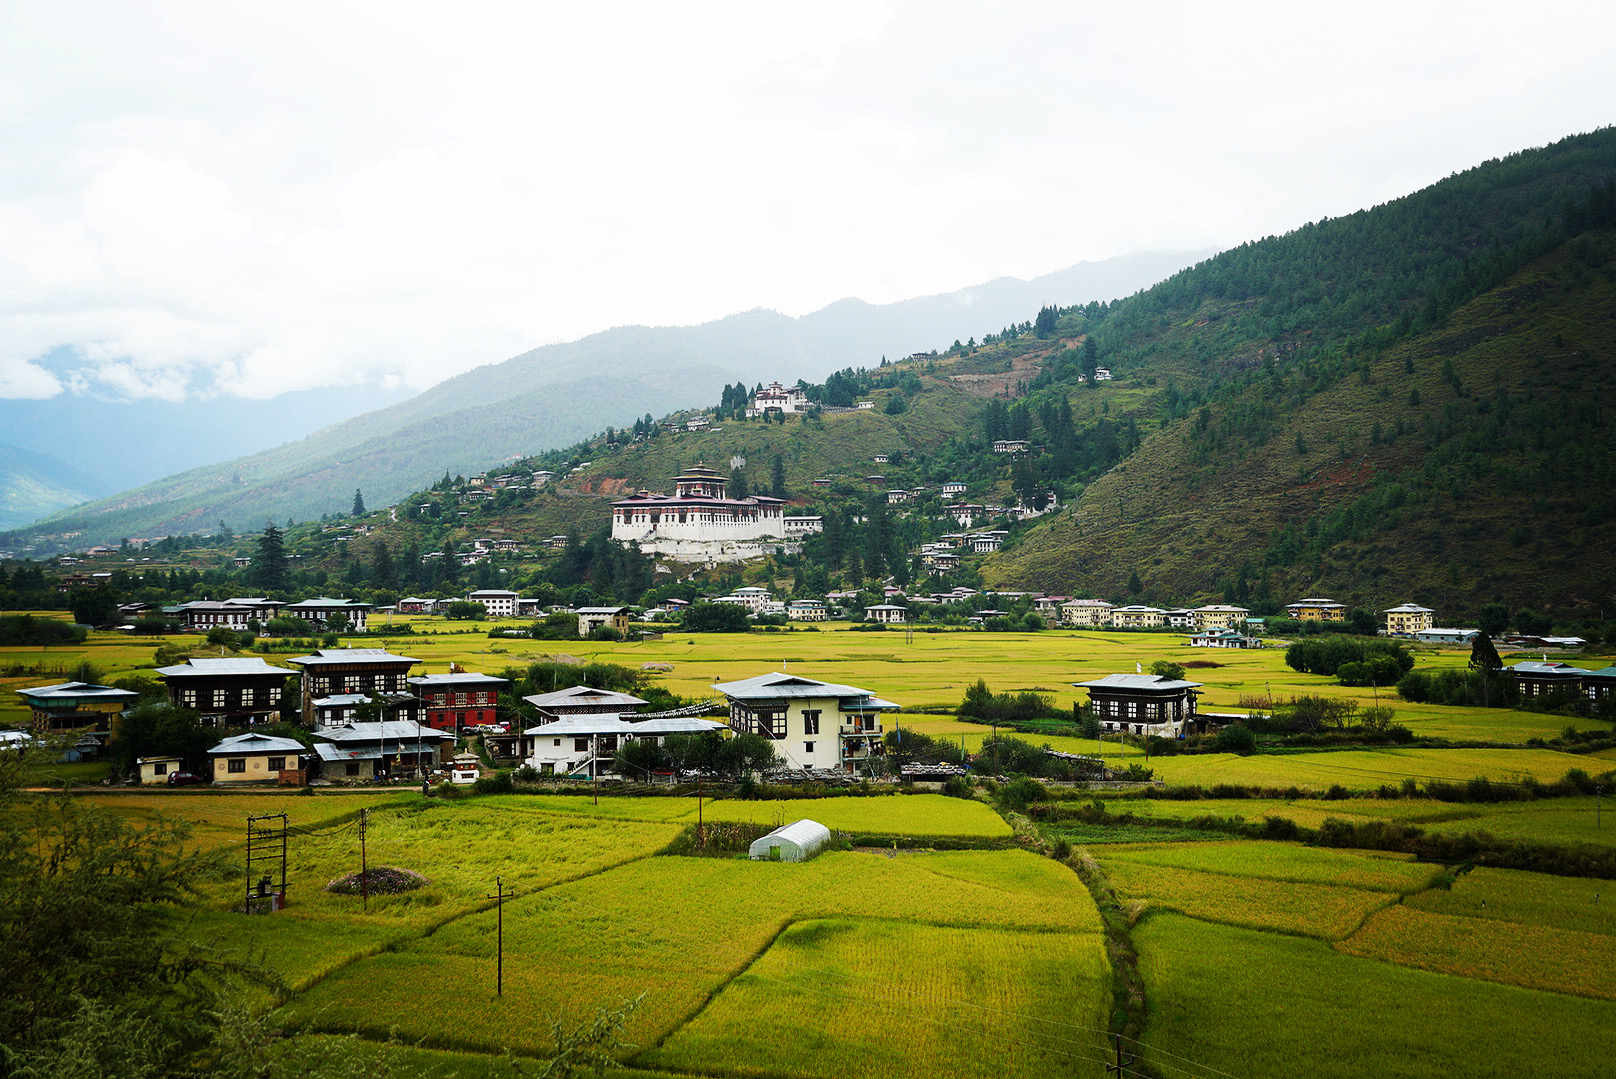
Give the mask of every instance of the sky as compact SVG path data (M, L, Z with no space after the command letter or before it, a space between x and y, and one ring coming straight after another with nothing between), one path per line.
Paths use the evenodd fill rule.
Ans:
M1227 247L1393 199L1482 161L1616 122L1616 14L1607 3L1106 4L1068 2L554 3L303 2L5 0L0 18L0 397L269 398L295 388L363 384L421 389L473 367L621 324L690 324L761 306L798 316L846 296L884 303L1141 251Z

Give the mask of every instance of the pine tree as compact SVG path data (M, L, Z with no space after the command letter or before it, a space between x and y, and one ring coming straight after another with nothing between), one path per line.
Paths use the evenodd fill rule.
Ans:
M773 459L771 474L771 497L783 500L787 498L785 482L783 456L776 453Z
M258 549L253 568L253 579L257 585L267 591L274 591L286 588L287 562L284 546L284 533L272 524L266 526L258 541Z
M352 516L357 517L365 515L366 509L361 490L356 488L351 512Z

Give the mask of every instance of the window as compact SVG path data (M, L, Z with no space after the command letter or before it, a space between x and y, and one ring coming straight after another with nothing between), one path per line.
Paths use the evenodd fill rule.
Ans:
M195 709L197 705L198 697L198 693L196 689L192 688L181 689L179 696L179 702L182 707Z
M359 764L355 761L345 763L345 775L350 776L357 776L359 773Z
M212 706L216 708L223 708L227 706L227 691L223 689L215 689L212 694Z
M587 752L589 749L589 738L575 738L575 752Z
M804 730L804 734L809 735L819 735L821 711L817 710L803 710Z
M804 741L804 753L811 754L814 752L815 743L812 741Z
M245 707L250 707L255 705L257 697L257 690L252 687L245 687L240 692L241 704Z
M246 760L243 758L231 758L227 760L227 773L244 773L246 769Z
M785 711L768 715L769 736L773 738L784 738L787 733L787 717Z
M170 767L170 762L156 762L154 765L154 774L160 776L168 774Z
M561 744L561 739L557 738L553 740L554 746L559 747Z
M267 761L267 766L268 770L277 772L286 769L286 757L270 757Z

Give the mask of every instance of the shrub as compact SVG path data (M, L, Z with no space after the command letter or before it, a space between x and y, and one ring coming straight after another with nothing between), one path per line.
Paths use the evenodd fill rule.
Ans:
M1242 755L1248 755L1256 750L1256 740L1254 732L1245 725L1235 723L1224 727L1219 732L1214 743L1214 748L1219 752L1230 752Z
M471 785L475 794L509 794L514 793L514 784L511 770L499 770L494 776L479 778Z
M429 883L428 879L412 871L395 867L379 866L360 872L356 872L330 881L324 889L329 892L345 895L358 895L365 893L379 895L397 894L417 889Z
M1294 642L1286 651L1286 662L1293 670L1325 676L1336 676L1344 664L1364 663L1372 658L1382 656L1389 657L1396 666L1398 677L1412 669L1414 662L1413 655L1400 642L1352 637L1343 635L1333 635L1324 637ZM1397 680L1394 676L1383 684L1389 684Z
M1029 777L1024 777L1005 784L998 792L999 801L1009 809L1022 810L1034 802L1048 801L1050 793L1043 784Z

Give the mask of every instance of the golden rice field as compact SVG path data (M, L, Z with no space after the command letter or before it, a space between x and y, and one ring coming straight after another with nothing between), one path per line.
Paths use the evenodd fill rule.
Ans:
M1410 968L1340 953L1327 943L1297 936L1210 924L1172 913L1149 916L1132 933L1146 985L1148 1018L1143 1037L1146 1059L1163 1067L1179 1065L1182 1056L1244 1079L1363 1079L1423 1079L1443 1073L1471 1079L1514 1079L1525 1074L1546 1079L1585 1079L1606 1070L1612 1011L1608 1001L1529 989Z
M1345 953L1404 966L1535 989L1616 1000L1616 936L1513 922L1442 915L1395 905L1372 916L1360 931L1335 946Z
M1357 931L1367 917L1394 901L1386 892L1332 885L1278 881L1135 862L1121 858L1111 858L1107 850L1095 856L1118 896L1150 911L1173 911L1206 921L1308 936L1337 941Z
M1432 913L1554 927L1575 931L1616 935L1616 882L1591 878L1560 877L1514 870L1482 867L1460 875L1450 889L1436 889L1408 897L1404 903L1411 908Z
M1480 776L1503 781L1532 777L1544 782L1559 780L1570 768L1589 768L1589 758L1541 748L1493 749L1387 748L1292 754L1240 756L1220 754L1150 758L1157 777L1171 784L1232 784L1273 787L1297 786L1325 789L1336 784L1350 790L1374 789L1384 784L1396 786L1409 777L1422 783L1432 780L1461 782Z
M1127 862L1290 883L1341 886L1371 891L1407 894L1429 887L1443 872L1442 866L1416 863L1408 855L1304 847L1299 844L1255 841L1177 843L1108 847L1102 852L1106 863Z
M630 1039L645 1045L666 1037L701 1010L712 993L751 964L784 927L804 920L853 917L965 928L1034 931L1054 939L1066 933L1097 937L1100 922L1090 899L1068 869L1020 851L969 852L978 859L996 859L1008 869L997 887L961 878L960 873L988 873L988 863L952 855L835 853L801 864L679 858L650 858L517 899L505 908L505 996L492 997L495 919L489 911L466 917L407 944L344 968L289 1004L287 1017L318 1031L381 1030L396 1024L407 1038L447 1048L542 1050L542 1033L519 1018L560 1012L591 1015L596 1008L644 992L647 998L631 1021ZM1017 883L1028 877L1038 885L1024 890Z
M665 1041L639 1054L634 1063L680 1071L704 1071L721 1059L735 1075L812 1077L856 1075L876 1079L926 1079L943 1074L971 1079L1023 1076L1103 1075L1105 1005L1110 977L1099 935L957 928L843 918L797 922L786 928L757 960L725 986L702 1011ZM886 1036L899 1029L902 1039Z

